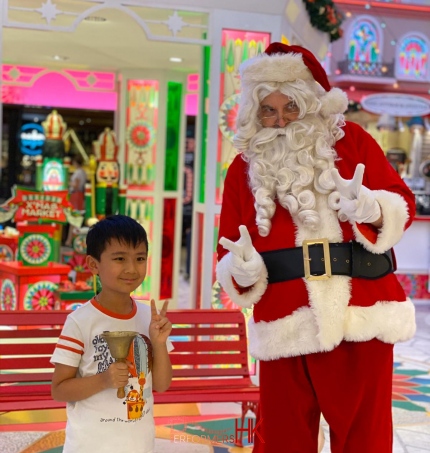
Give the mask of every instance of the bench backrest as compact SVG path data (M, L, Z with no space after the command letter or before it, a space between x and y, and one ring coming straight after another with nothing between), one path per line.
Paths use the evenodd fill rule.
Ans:
M173 367L173 377L184 378L249 377L247 343L245 319L240 310L221 310L203 309L201 310L171 310L168 315L173 325L171 336L175 348L170 355ZM2 329L18 326L17 330L0 330L0 344L1 370L44 369L53 369L50 360L67 315L69 311L2 311L0 315L0 325ZM24 350L26 357L17 358L12 356L23 354Z
M55 348L59 336L69 311L2 311L0 314L0 353L1 359L0 370L8 374L13 370L30 370L43 369L52 371L53 367L50 362L50 358Z
M231 377L249 377L246 326L244 317L240 310L224 310L202 309L200 310L174 310L169 313L169 318L173 325L171 336L175 349L171 352L170 357L173 367L173 378L209 378L230 376Z

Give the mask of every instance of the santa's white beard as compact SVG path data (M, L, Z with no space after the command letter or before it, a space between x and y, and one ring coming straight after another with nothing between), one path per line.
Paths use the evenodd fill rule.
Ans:
M329 204L334 207L338 194L334 190L334 183L329 170L334 167L334 159L336 154L332 147L334 140L330 135L327 125L318 116L308 119L299 120L289 124L284 128L263 128L250 140L249 149L244 154L249 163L249 169L250 187L255 197L256 221L261 236L267 236L271 228L271 221L276 209L275 199L277 198L281 206L288 210L296 221L301 223L311 229L316 229L320 221L319 213L315 209L316 204L315 193L329 195Z

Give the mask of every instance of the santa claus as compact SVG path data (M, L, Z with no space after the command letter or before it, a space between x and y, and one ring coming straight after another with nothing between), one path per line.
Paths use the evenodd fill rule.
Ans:
M272 43L264 53L243 63L241 67L242 92L239 109L235 146L240 152L229 168L225 182L219 236L217 278L234 302L243 307L253 307L253 317L249 323L250 352L260 363L260 380L259 435L255 437L254 453L275 453L283 451L304 453L317 451L319 418L322 412L330 427L332 453L388 453L392 451L391 389L394 343L410 339L415 333L414 305L406 296L395 275L395 259L392 249L412 221L415 211L414 196L393 169L375 140L358 125L344 121L343 113L347 107L347 97L341 90L331 87L324 70L312 53L302 47Z

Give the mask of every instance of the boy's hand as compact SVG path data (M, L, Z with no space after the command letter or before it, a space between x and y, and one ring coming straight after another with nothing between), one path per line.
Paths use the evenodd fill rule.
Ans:
M103 378L105 388L113 388L117 389L125 386L128 384L129 372L129 364L122 362L113 362L106 371L101 374Z
M169 301L165 301L162 308L158 314L154 299L151 299L151 321L149 327L149 333L150 339L153 344L157 343L160 344L166 343L166 341L172 329L172 326L166 315Z

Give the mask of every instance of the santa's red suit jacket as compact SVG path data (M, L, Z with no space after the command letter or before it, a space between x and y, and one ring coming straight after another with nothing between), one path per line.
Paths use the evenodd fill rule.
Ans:
M267 360L333 350L342 340L353 341L366 341L375 338L387 343L393 343L411 338L415 331L414 304L406 296L394 273L375 280L337 276L321 281L308 281L303 278L271 284L267 284L267 272L265 268L259 280L246 292L238 291L229 271L229 252L218 244L217 278L234 303L244 307L254 307L249 326L250 352L256 359ZM272 219L272 229L267 237L260 236L256 224L255 200L249 187L248 168L240 153L229 168L225 182L219 236L235 241L239 239L239 225L247 225L255 250L261 252L301 246L304 239L326 238L331 242L347 242L354 240L362 244L366 250L379 254L391 249L401 238L404 231L412 222L415 211L414 196L388 162L382 150L373 138L359 126L353 123L344 125L345 136L334 145L340 159L335 162L340 174L344 179L352 179L357 164L362 163L366 166L362 184L374 191L383 215L383 226L379 231L368 225L338 221L337 212L328 207L326 195L316 195L316 205L322 219L316 232L293 220L289 212L277 203L276 211Z

